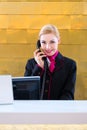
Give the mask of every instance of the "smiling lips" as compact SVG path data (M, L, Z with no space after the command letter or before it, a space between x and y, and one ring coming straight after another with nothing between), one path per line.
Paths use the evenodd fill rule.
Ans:
M52 53L52 49L51 51L45 51L46 54L48 54Z

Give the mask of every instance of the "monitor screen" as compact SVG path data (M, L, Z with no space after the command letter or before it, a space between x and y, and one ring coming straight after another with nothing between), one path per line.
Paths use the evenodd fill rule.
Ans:
M29 76L27 77L12 77L12 81L13 89L14 100L39 100L40 96L40 77L38 76Z

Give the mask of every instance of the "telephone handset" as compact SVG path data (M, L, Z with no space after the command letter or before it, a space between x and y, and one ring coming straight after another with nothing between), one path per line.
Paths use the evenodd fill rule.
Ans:
M39 53L41 51L40 48L41 47L40 40L38 40L37 43L37 50L39 47ZM46 60L46 57L44 57L41 59Z
M37 48L40 48L41 47L40 40L38 40L37 43Z

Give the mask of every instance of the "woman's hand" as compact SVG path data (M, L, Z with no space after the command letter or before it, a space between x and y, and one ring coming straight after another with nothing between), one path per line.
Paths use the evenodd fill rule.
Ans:
M34 56L35 60L40 67L43 68L44 68L44 62L43 57L47 57L46 56L43 51L40 51L40 49L38 49L34 51Z

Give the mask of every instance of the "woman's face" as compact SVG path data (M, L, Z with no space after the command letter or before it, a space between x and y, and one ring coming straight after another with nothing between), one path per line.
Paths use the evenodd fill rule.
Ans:
M41 35L40 39L41 47L41 48L43 51L47 56L51 56L54 55L58 48L59 39L52 33L48 33L50 34L45 34Z

